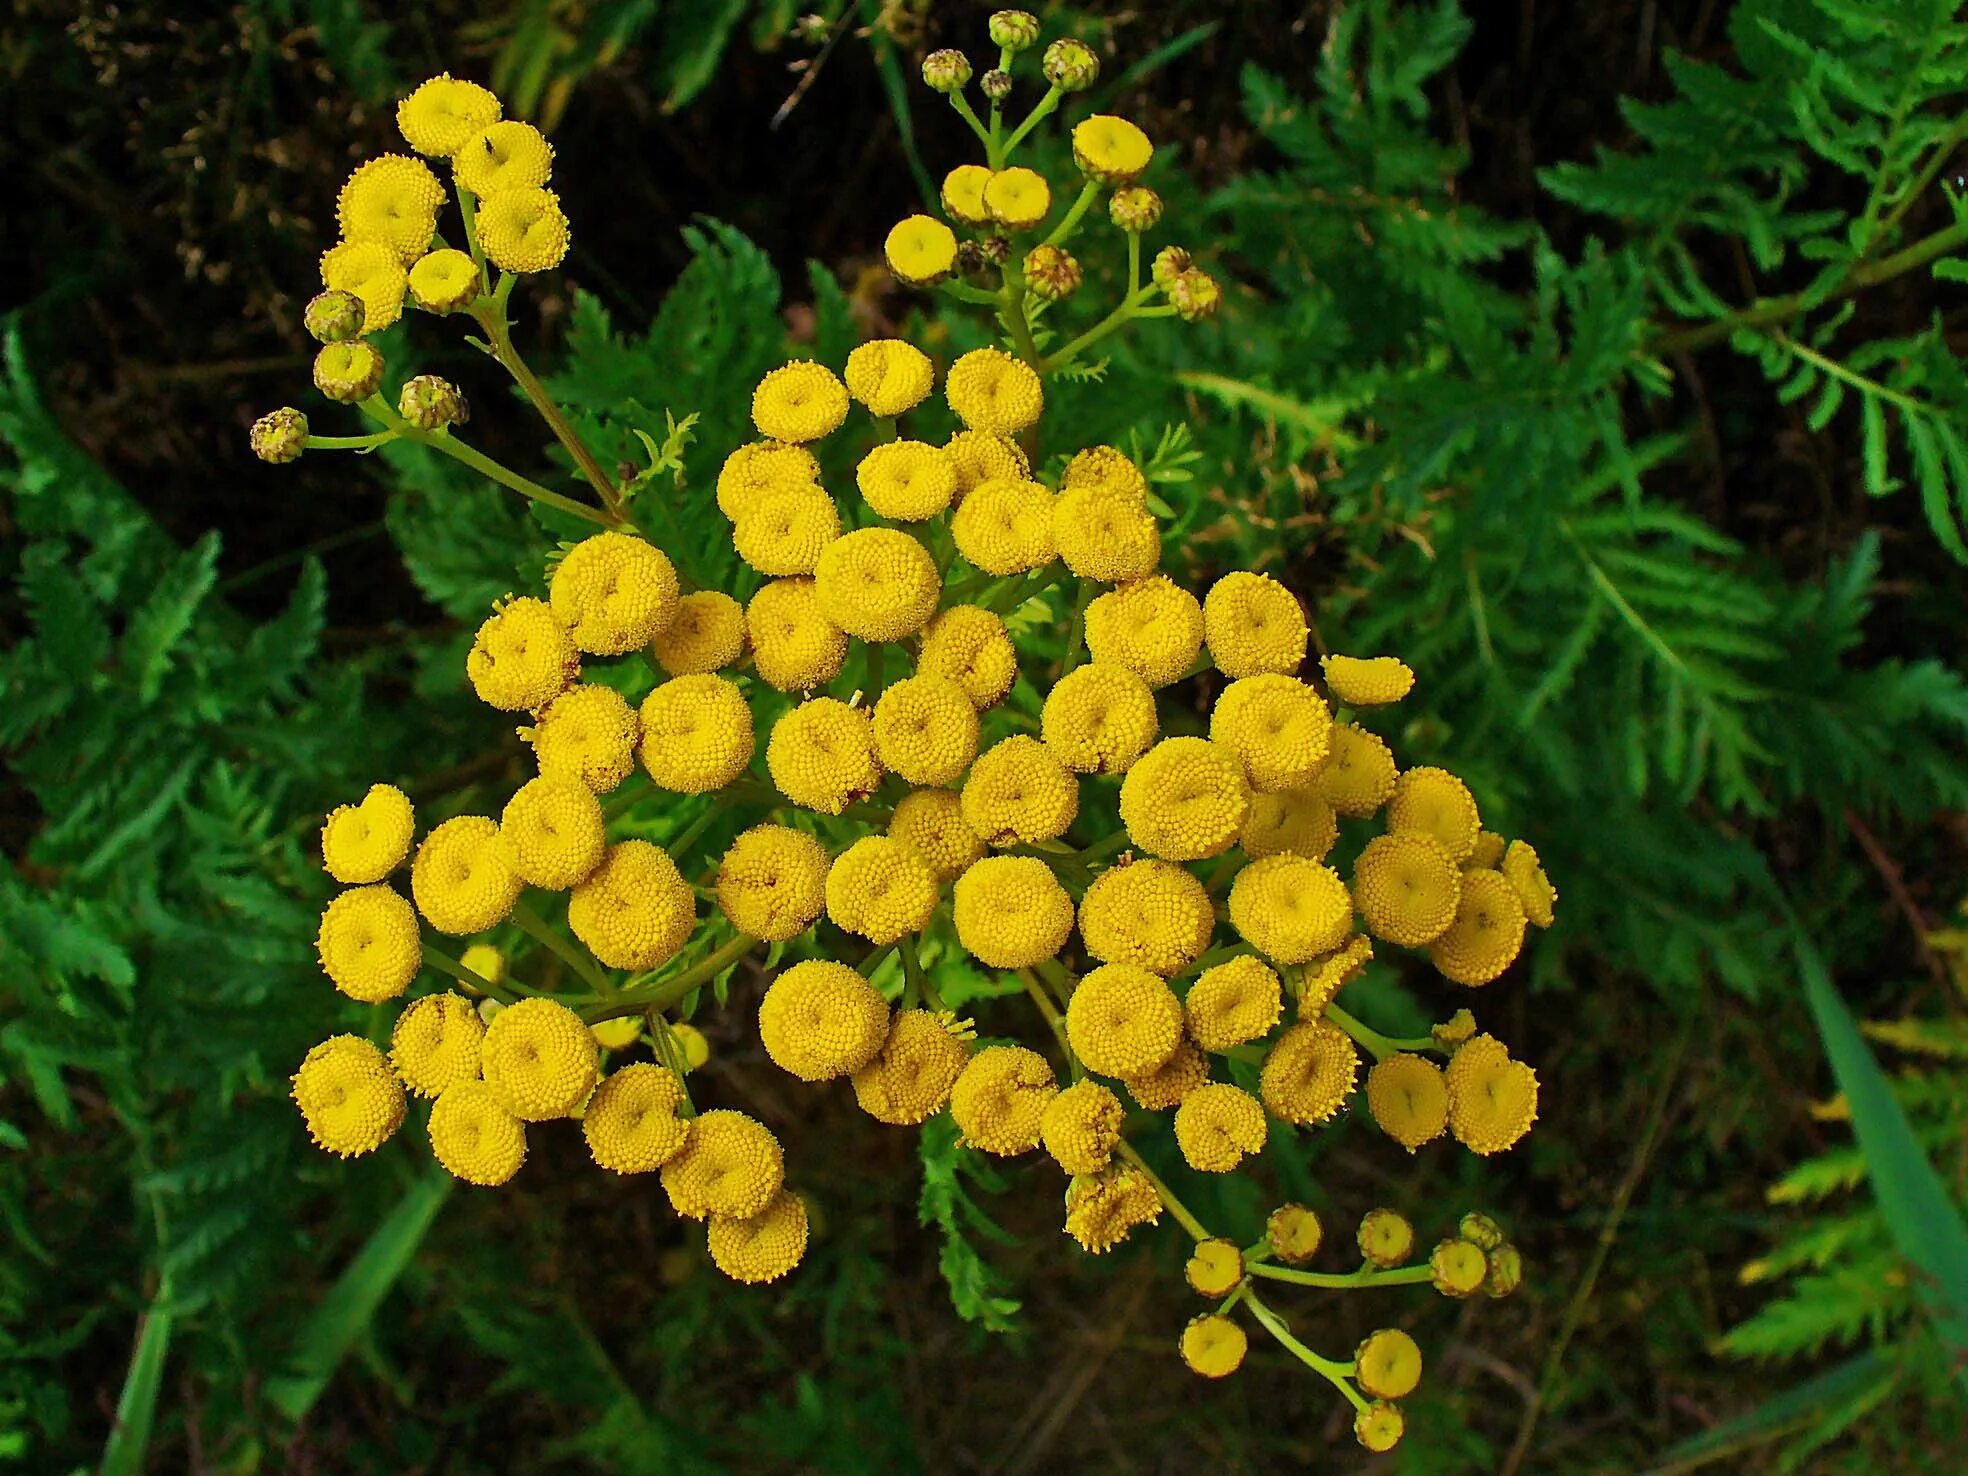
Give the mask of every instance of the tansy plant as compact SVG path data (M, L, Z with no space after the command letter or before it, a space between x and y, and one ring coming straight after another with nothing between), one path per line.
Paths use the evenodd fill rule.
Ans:
M520 277L556 266L569 244L546 140L473 83L436 77L401 103L399 125L415 152L450 164L461 246L439 241L439 177L420 159L386 154L350 177L307 325L322 339L315 384L376 423L362 436L315 437L297 409L275 411L252 434L266 460L414 439L599 530L560 552L543 592L504 600L476 632L464 676L494 710L520 715L539 770L496 815L455 815L423 831L405 794L384 784L326 818L321 859L343 890L325 908L316 946L335 987L370 1005L403 1000L386 1051L353 1033L322 1042L299 1065L292 1092L314 1141L345 1157L376 1151L424 1098L431 1151L459 1180L510 1182L532 1148L570 1152L573 1118L596 1166L619 1175L656 1173L676 1213L707 1222L710 1256L732 1278L767 1283L801 1261L810 1221L775 1134L742 1111L695 1102L688 1079L705 1043L682 1019L760 951L770 978L756 1017L764 1051L803 1083L843 1081L877 1122L916 1127L947 1111L966 1145L1003 1158L1043 1151L1064 1174L1064 1232L1098 1255L1167 1212L1196 1242L1187 1279L1210 1304L1176 1339L1189 1366L1213 1379L1239 1367L1254 1322L1350 1400L1363 1445L1392 1447L1422 1359L1406 1332L1376 1331L1349 1356L1315 1353L1268 1300L1281 1287L1358 1289L1426 1283L1453 1297L1511 1292L1521 1261L1492 1220L1473 1213L1430 1249L1388 1208L1360 1221L1353 1269L1310 1270L1329 1237L1313 1210L1287 1203L1233 1238L1202 1223L1136 1147L1163 1132L1196 1173L1253 1172L1277 1125L1317 1130L1363 1094L1373 1121L1409 1153L1446 1133L1479 1155L1509 1150L1536 1117L1537 1077L1461 1008L1420 1038L1389 1039L1337 1002L1379 948L1417 950L1457 989L1489 986L1551 917L1555 895L1531 847L1485 830L1469 787L1440 767L1399 768L1378 719L1414 682L1395 656L1307 658L1309 622L1294 592L1257 572L1228 572L1198 597L1165 573L1148 478L1116 447L1039 449L1047 380L1133 319L1207 316L1217 285L1173 246L1140 267L1161 202L1137 182L1154 150L1134 123L1096 114L1071 130L1081 179L1062 210L1043 175L1014 163L1021 141L1097 74L1094 53L1067 39L1043 51L1044 94L1015 127L1004 109L1038 23L1007 11L989 22L999 64L983 76L984 116L967 100L970 63L948 50L928 57L924 76L974 128L987 157L948 174L941 220L912 215L886 239L895 276L994 308L1005 345L961 354L940 377L960 429L939 444L903 432L934 419L938 364L898 338L862 343L843 364L785 363L758 383L750 408L760 439L731 450L714 489L752 588L746 600L694 580L690 548L658 548L629 520L629 491L603 471L513 349L507 307ZM397 318L406 295L423 311L468 317L567 450L593 497L558 493L507 470L459 438L465 402L450 383L416 375L389 402L371 332ZM1071 244L1103 198L1129 265L1122 299L1093 325L1045 353L1033 324L1081 282ZM946 1004L925 961L962 953L1010 982L1047 1050L978 1034ZM824 486L813 443L855 437L857 498ZM1065 628L1057 665L1019 648L1018 634ZM706 796L688 824L657 825L688 796ZM427 968L457 988L420 993Z

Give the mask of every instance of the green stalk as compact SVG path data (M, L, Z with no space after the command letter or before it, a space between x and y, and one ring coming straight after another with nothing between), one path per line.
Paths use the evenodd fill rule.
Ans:
M581 1011L584 1021L590 1024L647 1010L660 1012L668 1009L692 991L712 979L751 950L759 940L743 934L737 934L702 960L672 978L635 990L626 990L607 1002Z
M1124 1139L1116 1144L1116 1152L1149 1180L1164 1204L1187 1233L1198 1243L1212 1238L1204 1225L1174 1194L1132 1146Z
M1018 145L1038 123L1055 111L1064 93L1056 85L1051 87L1022 123L1004 140L996 167L1002 168Z
M615 987L599 969L597 965L570 941L549 926L522 903L514 907L510 918L520 929L546 948L584 980L598 997L606 999L615 996Z
M1330 1289L1367 1288L1419 1284L1431 1281L1433 1273L1428 1264L1385 1270L1368 1266L1350 1273L1324 1273L1301 1271L1286 1267L1264 1264L1253 1264L1247 1268L1252 1274L1283 1282Z
M1309 1367L1326 1379L1344 1394L1357 1410L1366 1410L1368 1403L1348 1377L1350 1367L1324 1358L1310 1350L1292 1334L1281 1318L1262 1302L1253 1290L1247 1293L1246 1302L1255 1317L1275 1339Z
M356 436L318 436L310 434L303 442L307 450L344 450L367 451L388 443L398 438L398 433L392 429L366 435Z
M409 424L378 394L363 402L361 408L373 419L386 426L399 438L427 446L457 460L488 478L545 505L605 527L616 525L605 512L556 493L514 472L460 440L448 431L425 432Z
M1056 246L1061 245L1073 234L1086 212L1097 196L1101 187L1099 181L1090 178L1085 183L1066 214L1045 240L1044 244ZM1130 240L1138 251L1138 237L1130 232Z
M1328 1004L1324 1012L1326 1018L1367 1049L1379 1060L1400 1052L1432 1049L1436 1046L1432 1036L1408 1039L1392 1038L1372 1029L1335 1004Z

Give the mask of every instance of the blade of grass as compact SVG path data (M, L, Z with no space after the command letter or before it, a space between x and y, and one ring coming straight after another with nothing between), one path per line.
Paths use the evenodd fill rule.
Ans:
M149 1469L148 1448L158 1396L173 1331L174 1315L169 1306L171 1295L168 1282L161 1284L152 1303L141 1318L130 1365L116 1408L115 1421L105 1448L100 1470L102 1476L136 1476Z
M1893 1365L1877 1350L1867 1350L1799 1383L1745 1413L1668 1448L1644 1476L1675 1476L1726 1457L1731 1457L1810 1425L1826 1410L1842 1404L1893 1375Z

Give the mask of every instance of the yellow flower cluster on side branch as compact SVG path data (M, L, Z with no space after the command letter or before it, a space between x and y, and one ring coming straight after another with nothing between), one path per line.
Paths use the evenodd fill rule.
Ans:
M534 776L470 814L379 784L326 817L321 863L337 884L316 938L323 972L350 1000L396 1010L387 1051L354 1034L323 1041L297 1068L292 1094L316 1143L345 1157L374 1151L413 1118L439 1164L470 1185L505 1185L533 1154L584 1152L604 1173L653 1176L679 1218L704 1222L711 1260L738 1281L774 1281L800 1263L812 1228L801 1173L769 1126L729 1105L699 1107L707 1045L686 1015L743 1000L767 1057L804 1092L849 1092L874 1123L912 1128L947 1113L964 1146L992 1156L1048 1158L1061 1177L1063 1233L1096 1256L1168 1216L1196 1242L1186 1276L1212 1307L1171 1335L1184 1361L1212 1380L1235 1372L1255 1326L1340 1391L1369 1450L1395 1444L1423 1357L1406 1332L1380 1330L1345 1357L1315 1353L1266 1299L1286 1286L1340 1290L1427 1284L1451 1298L1513 1291L1522 1261L1491 1219L1472 1213L1432 1248L1392 1209L1361 1220L1346 1269L1314 1269L1332 1250L1318 1214L1287 1203L1235 1240L1207 1228L1164 1175L1253 1175L1363 1104L1366 1118L1409 1155L1445 1139L1482 1156L1508 1151L1537 1118L1538 1077L1456 1001L1506 974L1531 931L1551 925L1557 895L1529 843L1486 830L1476 794L1446 768L1399 765L1383 716L1416 682L1397 656L1318 655L1300 595L1270 573L1234 569L1195 589L1166 569L1148 470L1117 447L1062 445L1040 460L1050 359L1008 318L1007 341L939 362L899 338L862 343L839 365L797 359L765 374L750 400L756 438L731 448L706 489L750 574L730 592L702 586L686 549L657 547L623 516L617 488L592 479L601 531L557 551L543 587L501 600L476 631L460 676L530 747ZM477 278L469 307L523 387L537 384L502 347L512 274L558 260L566 229L546 188L553 151L473 84L438 77L405 99L398 120L414 150L450 161L467 222L467 266L505 269L490 298ZM1019 138L1094 75L1093 54L1068 41L1044 52L1045 97L1017 129L1001 117L1006 75L1039 27L1006 11L990 22L1001 63L987 78L989 167L950 175L944 205L958 222L1015 235L1047 218L1048 182L1005 161ZM387 158L359 171L342 200L343 244L375 255L339 310L360 335L432 257L436 183L419 161ZM1072 129L1084 185L1066 225L1110 189L1117 221L1159 214L1132 194L1153 150L1134 124L1094 115ZM1404 957L1452 1002L1425 1036L1390 1038L1343 1006L1349 984ZM934 280L948 227L927 220L889 240L898 276ZM940 991L972 970L1009 984L985 1039ZM939 52L924 74L958 102L970 69ZM411 433L459 456L453 435L376 412L384 437ZM831 486L813 447L847 440L853 479ZM1033 292L1029 257L991 301Z

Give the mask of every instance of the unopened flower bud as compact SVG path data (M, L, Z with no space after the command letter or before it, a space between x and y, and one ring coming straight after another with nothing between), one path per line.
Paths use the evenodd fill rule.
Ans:
M1040 23L1036 17L1026 11L1006 10L993 13L988 22L988 33L992 43L1004 50L1016 53L1032 46L1040 36Z
M347 403L359 402L375 392L380 383L384 365L380 352L368 341L360 339L327 344L319 351L314 362L313 377L317 389L331 400Z
M1116 191L1110 199L1109 208L1110 218L1115 226L1131 234L1141 234L1154 228L1161 218L1163 206L1160 196L1152 189L1142 186L1130 186Z
M366 319L364 304L355 294L341 290L329 290L318 294L309 301L304 311L304 325L311 336L323 344L339 342L359 337Z
M1414 1237L1412 1224L1397 1212L1383 1208L1376 1208L1363 1217L1358 1229L1357 1242L1363 1258L1376 1266L1391 1267L1403 1263L1413 1249Z
M1003 265L1009 258L1011 246L1008 238L1001 235L993 235L984 238L979 244L985 260L994 265Z
M1389 1401L1378 1400L1370 1403L1357 1412L1354 1423L1354 1433L1359 1444L1373 1453L1384 1453L1394 1448L1401 1440L1405 1427L1404 1416L1397 1405Z
M1213 316L1220 305L1221 291L1214 278L1199 269L1192 268L1177 275L1165 288L1170 301L1176 306L1178 315L1183 321L1193 323Z
M1071 295L1082 283L1082 270L1076 259L1062 248L1051 245L1038 245L1028 253L1024 261L1024 272L1031 290L1041 298L1050 301L1058 301Z
M967 278L981 275L989 264L982 246L978 242L968 240L959 243L957 257L957 269L959 274Z
M1008 97L1012 89L1013 81L1011 75L1003 70L994 68L986 72L981 79L981 88L987 98L994 103L1001 103Z
M1443 1295L1459 1299L1472 1295L1483 1283L1488 1273L1488 1261L1483 1249L1469 1241L1456 1238L1441 1241L1430 1255L1431 1282Z
M1463 1215L1457 1228L1460 1237L1477 1245L1486 1251L1492 1250L1504 1242L1504 1234L1500 1226L1487 1215L1473 1211Z
M1157 253L1152 262L1151 275L1154 282L1166 289L1176 276L1192 268L1192 258L1185 249L1175 246L1166 246Z
M947 95L960 92L972 77L972 64L962 52L952 49L940 49L927 55L922 64L922 76L925 84L933 90Z
M1521 1285L1523 1270L1521 1255L1515 1246L1505 1242L1489 1252L1489 1273L1484 1289L1493 1298L1503 1298L1512 1295Z
M1094 52L1082 42L1069 38L1061 38L1047 47L1042 60L1042 71L1049 83L1065 92L1082 91L1092 85L1099 75L1099 61Z
M1323 1228L1315 1211L1301 1204L1289 1203L1274 1210L1267 1218L1266 1239L1274 1256L1285 1264L1294 1266L1310 1262L1323 1240Z
M399 398L399 414L419 430L432 431L467 422L469 415L468 402L456 386L438 376L420 375L404 381Z
M252 450L258 458L271 464L283 464L297 459L303 452L308 434L308 420L302 412L292 407L282 407L262 416L253 423L249 435Z

